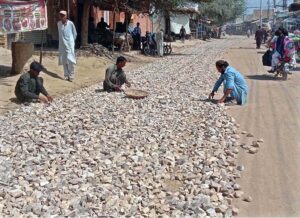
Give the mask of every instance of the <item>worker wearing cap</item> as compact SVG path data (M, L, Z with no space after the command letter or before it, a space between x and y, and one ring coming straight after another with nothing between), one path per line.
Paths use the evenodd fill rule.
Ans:
M75 26L72 21L68 20L67 17L67 12L65 11L60 11L59 14L59 18L60 20L57 25L58 26L59 38L59 65L63 65L64 71L64 76L66 80L71 81L74 79L75 73L76 58L75 53L75 42L77 35L76 29Z
M33 61L30 66L30 71L29 71L21 76L17 82L15 89L15 94L18 100L23 103L26 102L37 102L39 101L45 103L51 102L53 99L48 93L44 87L43 84L43 80L40 76L39 78L39 73L44 70L44 68L40 63ZM43 94L45 96L43 96L39 94Z

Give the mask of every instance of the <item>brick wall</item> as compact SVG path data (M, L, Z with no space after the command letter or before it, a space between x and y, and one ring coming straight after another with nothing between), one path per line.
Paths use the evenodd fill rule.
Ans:
M102 17L104 17L104 11L101 10L97 7L92 7L92 14L94 18L95 27L98 23L99 23Z
M111 10L109 13L109 21L110 29L114 29L113 17L113 13ZM116 13L115 20L116 18L116 23L119 22L125 22L123 21L125 20L120 18L124 16L125 17L122 11L120 15L120 13Z
M146 31L155 32L159 31L161 28L165 30L165 23L163 18L163 16L161 20L157 19L155 23L153 24L154 30L152 30L152 22L147 14L133 14L131 18L130 26L131 24L134 28L139 21L142 32L143 37L146 33ZM91 14L92 14L95 20L95 24L96 26L99 21L100 23L101 18L104 17L104 11L94 6L91 10ZM126 13L122 12L116 14L116 22L121 22L123 23L125 19L125 14ZM114 29L113 22L113 11L109 11L109 20L108 24L110 25L110 29Z
M93 7L91 12L95 20L95 26L100 22L102 17L105 17L105 11L98 9L100 8L94 7ZM121 12L122 13L116 13L116 22L124 22L125 17L125 13ZM114 28L113 21L113 11L109 11L109 18L108 25L110 25L110 29L112 29Z

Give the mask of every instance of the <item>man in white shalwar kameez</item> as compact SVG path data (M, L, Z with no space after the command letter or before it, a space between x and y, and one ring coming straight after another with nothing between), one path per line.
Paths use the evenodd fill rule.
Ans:
M71 81L74 79L75 73L76 58L75 53L75 42L77 35L76 29L75 26L72 21L68 20L67 17L67 12L65 11L60 11L59 14L60 21L57 23L59 35L59 65L63 65L64 71L64 76L66 80Z

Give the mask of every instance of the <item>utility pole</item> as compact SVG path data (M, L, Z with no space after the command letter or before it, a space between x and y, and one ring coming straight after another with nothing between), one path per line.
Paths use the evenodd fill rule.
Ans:
M260 25L262 28L262 0L260 0Z
M287 0L283 0L283 10L284 12L287 8Z
M270 0L268 0L267 5L268 3L268 8L267 12L268 22L270 19L270 8L271 4L270 6Z
M273 28L274 28L276 21L276 0L273 0Z
M70 16L70 4L69 0L67 0L67 11L69 18Z

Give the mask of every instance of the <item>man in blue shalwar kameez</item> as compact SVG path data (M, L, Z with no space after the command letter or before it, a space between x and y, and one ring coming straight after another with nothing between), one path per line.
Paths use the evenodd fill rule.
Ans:
M235 99L239 105L243 105L247 102L248 88L247 84L242 74L232 67L225 61L221 60L220 60L216 62L216 66L217 70L222 74L215 84L213 90L209 96L209 99L212 99L218 90L222 83L223 83L224 87L224 94L222 98L217 102L220 103L225 103L227 102Z

